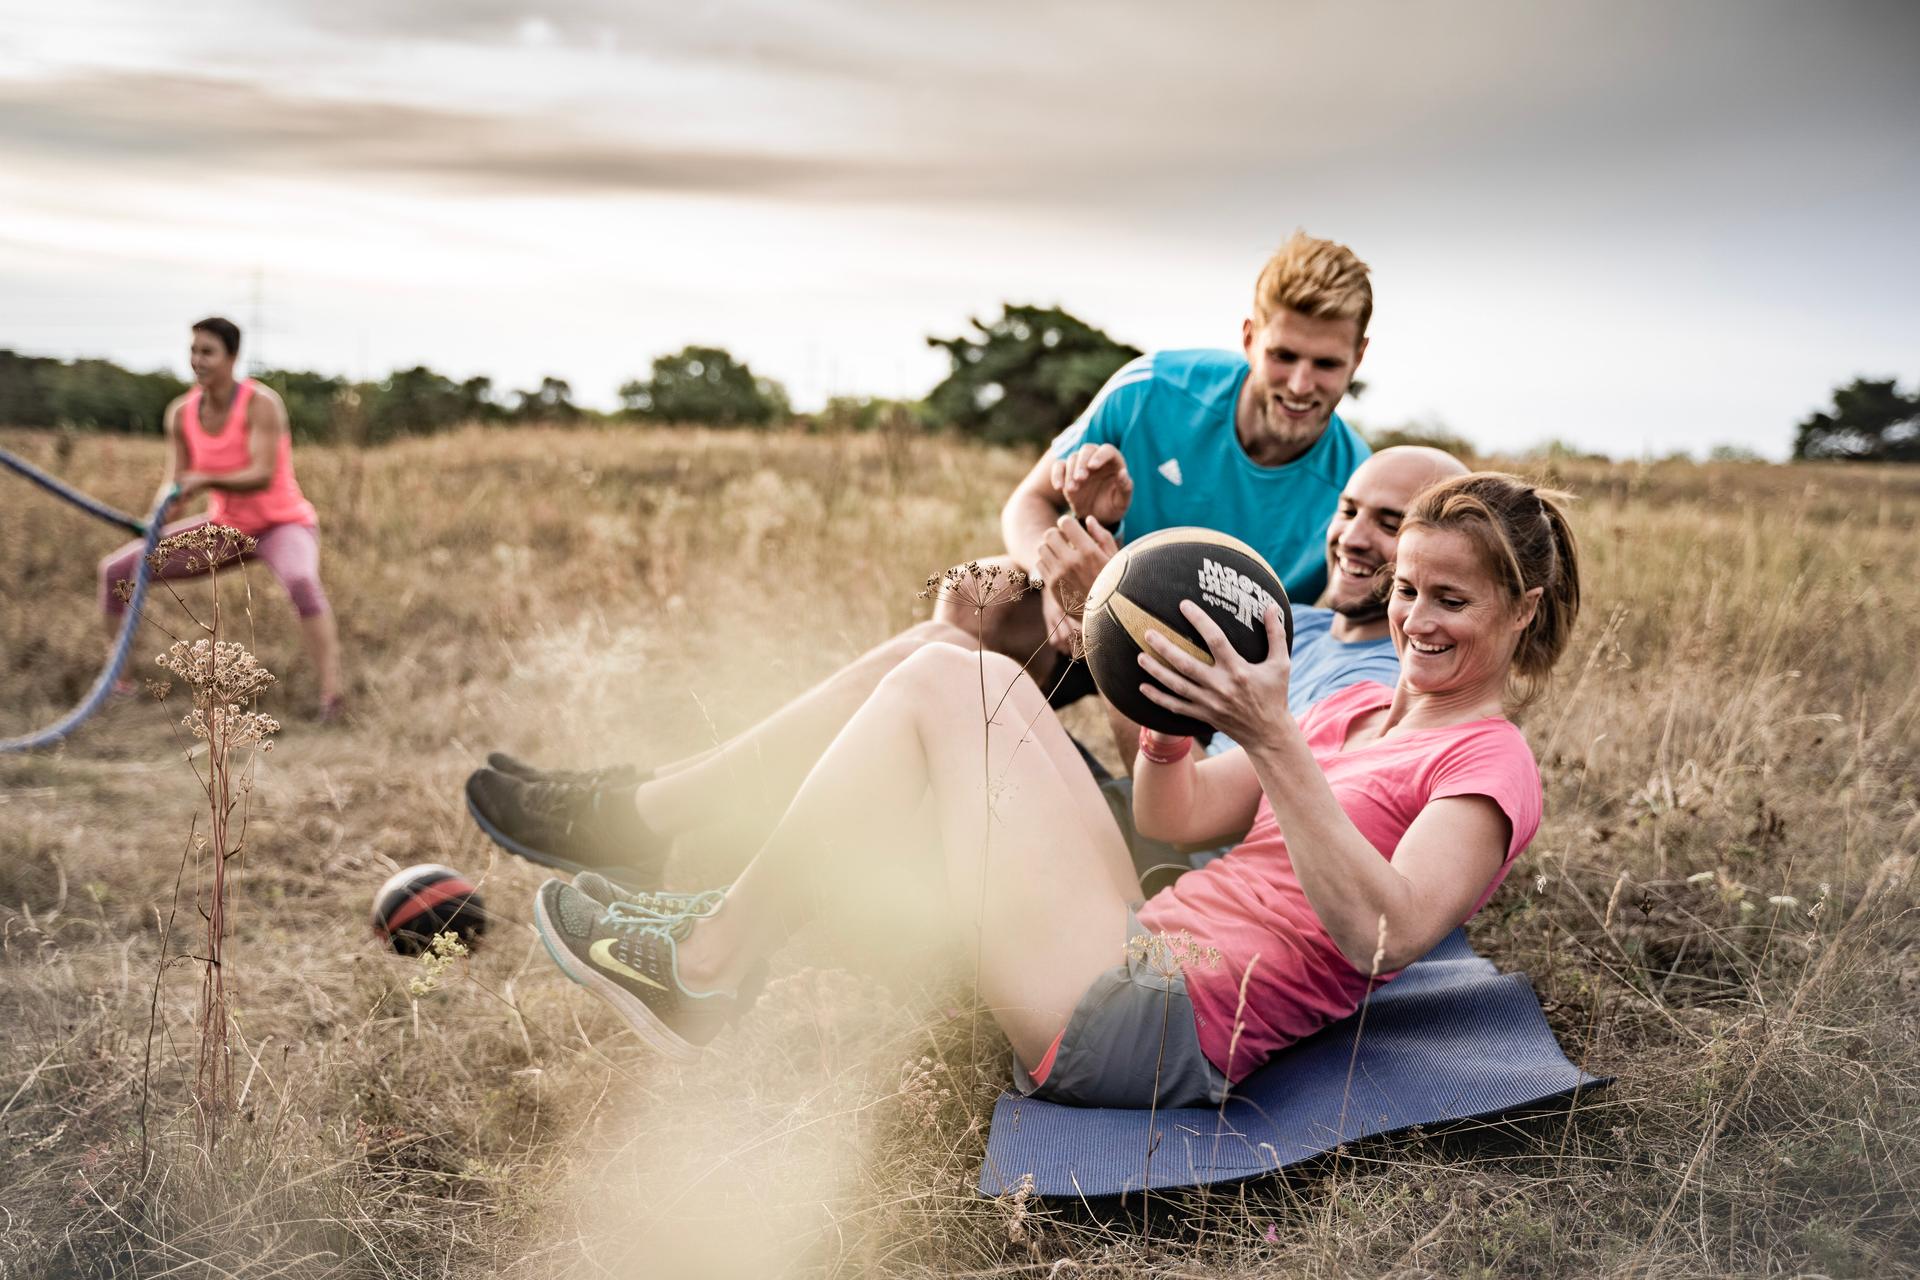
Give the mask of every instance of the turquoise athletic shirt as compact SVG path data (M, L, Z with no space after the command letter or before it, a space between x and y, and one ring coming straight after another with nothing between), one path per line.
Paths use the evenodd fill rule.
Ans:
M1235 410L1249 367L1241 353L1215 350L1158 351L1135 359L1115 373L1079 420L1054 440L1050 452L1060 458L1087 444L1113 443L1122 453L1134 484L1133 500L1117 534L1122 543L1171 526L1202 526L1233 535L1260 551L1279 575L1291 601L1314 601L1326 585L1325 537L1344 482L1371 451L1358 434L1336 415L1315 445L1301 457L1278 467L1259 466L1246 455L1235 430Z

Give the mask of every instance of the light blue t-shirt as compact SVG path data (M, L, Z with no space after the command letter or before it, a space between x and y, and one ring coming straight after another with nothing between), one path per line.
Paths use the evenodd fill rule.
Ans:
M1287 708L1298 721L1316 703L1360 681L1375 681L1390 688L1397 683L1400 668L1390 635L1357 643L1342 642L1331 635L1334 611L1316 606L1293 606L1294 631ZM1215 734L1205 751L1212 756L1237 745L1224 734Z
M1255 464L1240 445L1235 427L1237 400L1250 368L1241 353L1215 350L1160 351L1136 358L1114 374L1079 420L1053 441L1051 454L1063 458L1086 444L1113 443L1121 452L1134 484L1133 498L1117 535L1122 544L1161 529L1196 525L1231 534L1258 550L1279 575L1291 600L1312 602L1326 586L1325 539L1342 487L1370 450L1357 433L1335 414L1319 440L1301 457L1275 468Z
M1294 606L1294 638L1288 697L1289 709L1296 719L1303 718L1311 706L1336 692L1362 681L1375 681L1390 688L1397 683L1400 668L1390 635L1357 643L1345 643L1331 636L1334 611L1316 606Z

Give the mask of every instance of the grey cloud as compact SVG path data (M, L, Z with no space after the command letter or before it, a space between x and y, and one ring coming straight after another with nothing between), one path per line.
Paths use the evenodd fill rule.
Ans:
M427 0L400 6L345 0L324 10L280 0L274 43L296 61L319 29L330 35L306 77L262 72L263 83L320 84L357 49L418 50L418 81L393 87L395 97L433 85L432 107L292 96L182 70L174 80L103 75L0 90L0 151L76 149L141 165L225 156L290 172L354 174L488 190L671 191L898 202L984 202L1134 222L1184 219L1200 208L1227 219L1266 220L1275 208L1405 202L1409 217L1496 210L1593 222L1682 200L1697 208L1800 207L1828 196L1824 175L1844 174L1879 198L1920 187L1911 121L1920 116L1920 23L1897 7L1840 4L1811 10L1780 4L1539 6L1502 0L1443 6L1193 3L1175 19L1157 6L1079 1L1016 10L986 2L855 6L851 0L768 0L648 9L608 0L554 0L543 9L503 0ZM498 65L541 104L509 114L486 108L484 78L465 87L433 84L434 51L449 44L506 51ZM517 25L531 18L550 23L564 46L613 35L634 76L575 88L557 54L514 44ZM645 69L662 63L714 70L717 84L748 88L751 104L736 104L725 91L685 99L651 85Z
M794 197L880 197L898 187L937 191L948 185L935 170L821 156L703 150L597 136L565 120L506 116L387 103L296 99L244 84L192 76L127 75L76 78L0 87L0 154L105 162L139 171L232 168L310 177L356 175L496 192L562 191L700 192Z

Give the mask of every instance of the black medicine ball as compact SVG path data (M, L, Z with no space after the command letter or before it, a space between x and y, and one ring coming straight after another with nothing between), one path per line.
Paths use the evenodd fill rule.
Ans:
M373 930L400 954L411 956L422 953L436 934L452 931L471 947L485 930L486 916L481 896L471 882L451 868L437 864L422 864L403 869L387 880L375 895L372 910Z
M1149 729L1170 734L1194 735L1208 732L1211 727L1174 713L1147 699L1138 686L1155 682L1138 663L1148 629L1158 630L1204 663L1213 664L1206 644L1179 610L1182 600L1194 600L1220 626L1238 653L1252 663L1265 660L1269 648L1263 618L1267 605L1278 603L1290 652L1294 624L1287 595L1276 574L1256 550L1228 535L1194 526L1162 530L1128 544L1105 566L1092 585L1083 615L1084 658L1102 695L1129 718Z

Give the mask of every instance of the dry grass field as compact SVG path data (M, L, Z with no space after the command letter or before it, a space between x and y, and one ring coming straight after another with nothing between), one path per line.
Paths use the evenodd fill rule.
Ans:
M237 1117L217 1146L199 1141L188 1101L196 1049L191 864L163 966L161 945L201 795L171 711L145 700L114 703L58 751L0 761L0 1276L1316 1275L1882 1276L1920 1272L1920 950L1911 862L1920 844L1919 469L1560 464L1556 477L1579 493L1590 606L1552 694L1523 721L1548 780L1547 824L1471 935L1501 967L1528 972L1570 1057L1619 1082L1574 1110L1359 1145L1290 1176L1158 1202L1152 1218L972 1194L1005 1045L975 1060L970 1014L949 991L903 992L852 977L817 943L775 973L767 1000L695 1069L663 1063L548 962L526 921L541 871L498 853L466 819L459 782L494 747L564 763L668 760L719 740L921 614L925 575L996 544L996 507L1027 459L938 441L685 431L460 432L362 453L305 448L300 476L322 514L326 581L343 625L353 718L319 727L291 612L265 572L228 580L229 617L254 595L241 635L284 680L262 704L287 724L257 768L235 880L226 978L234 992ZM0 736L50 720L85 690L100 657L92 568L115 534L11 478L0 478ZM373 943L364 917L373 887L400 865L440 860L478 875L500 921L482 947L435 978ZM0 442L130 510L146 502L161 466L155 441L15 431ZM714 850L688 848L673 869L686 884Z

